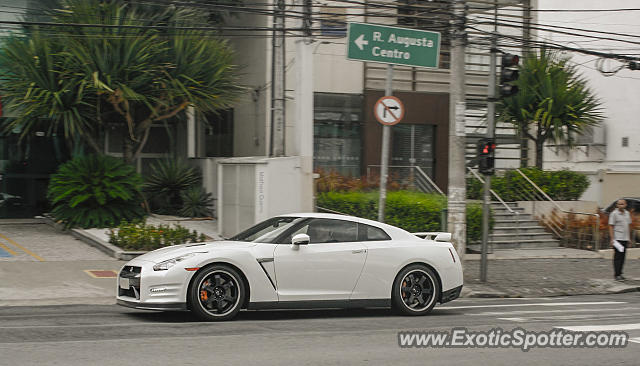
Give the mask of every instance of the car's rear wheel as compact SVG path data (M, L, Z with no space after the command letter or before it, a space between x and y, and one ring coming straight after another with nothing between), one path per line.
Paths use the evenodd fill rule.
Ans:
M392 303L395 310L404 315L411 315L415 316L428 314L434 307L440 292L440 287L436 276L432 270L425 266L416 264L408 266L398 273L394 282L392 297Z
M246 295L245 285L240 274L231 267L223 265L214 265L206 268L197 274L190 289L189 300L191 310L198 318L208 321L220 321L229 320L233 318L237 315L245 301Z

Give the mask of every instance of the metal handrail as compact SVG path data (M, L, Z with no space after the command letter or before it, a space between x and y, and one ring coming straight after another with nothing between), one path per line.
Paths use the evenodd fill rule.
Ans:
M532 186L544 197L550 202L560 211L567 214L572 214L585 215L595 217L595 221L593 229L593 238L595 246L594 245L595 251L598 251L600 246L599 229L599 215L596 213L590 213L575 211L568 211L562 208L558 203L553 200L538 186L525 175L519 168L514 169ZM568 241L568 238L566 234L568 223L566 220L565 229L565 241ZM559 234L556 232L558 236Z
M427 181L430 186L431 190L432 191L424 193L431 193L435 191L441 195L446 196L443 192L433 181L419 166L413 165L395 165L387 167L390 169L397 168L409 168L418 171L418 174ZM381 165L370 164L372 165L367 165L367 177L370 177L371 173L370 170L371 167L381 167Z
M504 201L494 190L490 189L490 193L512 214L515 214L516 220L516 244L518 244L520 239L520 221L519 217L520 213L518 211L514 211L511 207L504 202ZM484 184L484 180L478 175L476 171L469 167L466 168L471 172L474 177Z
M343 215L348 216L354 216L356 215L349 214L329 209L322 207L316 205L316 209L321 211L333 214Z
M445 195L443 192L432 180L419 166L414 166L414 168L422 177L428 181L432 188L435 188L439 194L444 196Z

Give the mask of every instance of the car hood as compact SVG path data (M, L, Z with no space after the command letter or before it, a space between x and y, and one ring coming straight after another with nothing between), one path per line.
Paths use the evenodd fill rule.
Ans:
M251 242L229 241L215 241L217 242L198 243L184 244L160 248L137 257L135 259L157 263L170 259L175 258L188 253L204 252L213 253L218 250L227 250L231 249L238 250L246 250L256 245L256 243Z

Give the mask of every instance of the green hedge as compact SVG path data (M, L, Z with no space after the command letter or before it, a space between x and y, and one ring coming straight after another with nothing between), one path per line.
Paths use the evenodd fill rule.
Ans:
M386 223L402 228L410 232L435 231L441 231L441 219L443 210L447 208L447 199L441 195L407 191L388 192L385 215ZM318 194L317 201L317 206L346 214L369 219L377 220L379 193L375 192L327 192ZM469 203L467 207L467 242L481 241L482 207L479 203Z
M122 222L117 228L117 230L110 229L109 238L110 243L126 250L152 250L167 246L189 243L204 242L208 240L204 234L200 234L194 230L190 231L186 228L180 225L162 225L156 226L147 224L143 219L142 221L130 223L126 222Z
M566 170L554 171L543 171L534 167L521 169L521 171L543 191L553 199L558 201L573 200L578 200L590 184L589 179L583 174ZM511 170L506 172L504 176L496 176L492 178L491 187L504 201L526 201L535 199L530 192L533 188L518 172ZM467 178L467 198L472 199L482 199L482 194L483 184L474 178Z

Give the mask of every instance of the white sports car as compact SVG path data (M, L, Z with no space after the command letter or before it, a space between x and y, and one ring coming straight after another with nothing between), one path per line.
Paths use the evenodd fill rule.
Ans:
M438 234L434 240L423 239L402 229L378 222L349 216L313 213L278 216L264 221L225 241L171 246L150 252L127 262L119 274L117 303L124 306L153 310L190 310L201 319L211 321L232 319L242 309L365 307L392 307L405 315L423 315L429 313L438 301L443 303L459 297L463 283L463 275L459 258L450 241L451 235L447 233Z

